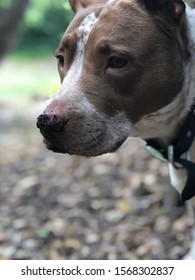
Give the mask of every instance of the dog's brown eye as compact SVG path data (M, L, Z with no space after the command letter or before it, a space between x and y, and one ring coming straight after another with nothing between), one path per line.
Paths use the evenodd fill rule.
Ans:
M125 66L127 64L128 60L125 58L114 56L113 56L109 58L108 62L107 67L114 68L121 68Z
M57 55L56 57L60 66L63 68L64 66L64 57L61 55Z

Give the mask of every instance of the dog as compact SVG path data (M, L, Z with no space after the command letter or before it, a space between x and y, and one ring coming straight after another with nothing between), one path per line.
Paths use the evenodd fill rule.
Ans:
M53 96L42 114L38 117L37 126L44 138L47 148L55 152L89 157L96 156L116 151L125 141L129 137L138 137L145 140L147 150L159 159L168 163L171 183L181 195L184 201L191 199L195 194L195 104L195 11L181 0L69 0L75 16L65 33L56 52L59 72L62 84L60 89ZM192 248L187 258L195 257L195 242L193 242Z

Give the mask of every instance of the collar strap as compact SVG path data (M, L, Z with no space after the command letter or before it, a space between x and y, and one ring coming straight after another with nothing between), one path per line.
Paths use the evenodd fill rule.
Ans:
M189 151L195 137L195 104L193 104L190 111L187 116L184 124L179 135L172 143L172 144L167 147L162 147L156 139L146 139L146 149L155 157L164 162L168 162L172 163L174 167L178 169L181 168L185 168L187 173L187 180L181 195L182 200L185 201L195 196L195 163L192 163L190 159L190 155ZM186 153L186 159L182 159L181 156Z

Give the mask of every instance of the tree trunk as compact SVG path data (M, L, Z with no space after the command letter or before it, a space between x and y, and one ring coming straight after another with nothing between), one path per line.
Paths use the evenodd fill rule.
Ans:
M0 8L0 60L4 57L7 52L13 47L16 41L19 22L20 22L27 6L29 0L14 0L12 6L9 8Z

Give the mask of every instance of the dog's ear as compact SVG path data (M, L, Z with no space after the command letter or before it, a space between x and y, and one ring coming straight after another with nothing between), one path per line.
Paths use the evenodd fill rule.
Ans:
M180 21L185 11L185 5L183 1L181 0L141 0L141 2L144 2L146 8L158 18L163 17L164 19L173 21L178 24Z
M69 0L70 5L74 13L78 12L81 9L85 8L94 3L97 3L97 0Z

